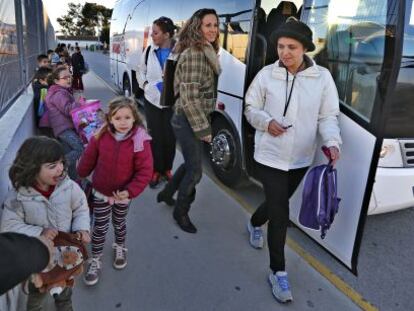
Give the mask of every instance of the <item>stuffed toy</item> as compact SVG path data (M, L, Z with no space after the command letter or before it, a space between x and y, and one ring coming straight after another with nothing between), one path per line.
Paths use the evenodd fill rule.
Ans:
M59 231L58 235L54 240L54 258L51 264L47 269L37 275L35 282L40 292L44 292L48 291L53 295L58 294L66 287L74 287L74 277L81 274L83 270L83 263L88 257L86 248L82 242L80 234L67 233Z

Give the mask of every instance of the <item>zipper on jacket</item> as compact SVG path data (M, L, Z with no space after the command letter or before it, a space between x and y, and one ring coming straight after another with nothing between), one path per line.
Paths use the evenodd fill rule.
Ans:
M111 175L109 176L113 176L115 180L114 179L114 184L118 183L117 182L116 177L116 172L117 164L119 156L119 152L122 141L116 141L116 145L114 153L114 165L112 166ZM120 189L115 189L118 190Z

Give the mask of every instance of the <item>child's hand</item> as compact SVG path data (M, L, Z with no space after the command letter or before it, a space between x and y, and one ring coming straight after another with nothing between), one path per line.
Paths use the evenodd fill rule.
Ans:
M121 201L125 199L128 199L129 197L129 192L126 190L122 191L116 190L118 191L114 192L113 193L115 200L117 200Z
M41 234L41 236L42 236L52 241L54 240L54 239L58 234L58 230L53 228L44 228Z
M91 238L89 232L84 230L80 230L75 233L81 234L80 235L81 241L86 244L91 242Z
M41 235L37 238L48 248L49 254L49 261L48 266L53 264L54 254L55 252L54 245L53 241L49 239L42 235Z

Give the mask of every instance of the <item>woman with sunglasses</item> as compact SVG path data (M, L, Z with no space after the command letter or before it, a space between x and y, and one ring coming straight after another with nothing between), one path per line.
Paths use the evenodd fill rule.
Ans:
M173 38L176 28L171 19L167 17L160 17L153 22L151 35L152 39L152 43L142 54L138 70L138 81L140 86L144 91L145 112L148 130L152 138L151 144L154 163L153 175L149 184L151 188L156 188L162 178L170 180L172 176L171 172L174 158L176 145L175 138L170 122L173 112L171 107L160 106L160 97L163 86L163 70L165 62L170 54L174 44Z
M210 122L210 115L215 107L217 95L217 84L220 68L217 54L219 49L219 40L218 17L215 9L202 9L195 12L186 23L179 34L179 40L174 49L174 54L179 54L174 77L174 92L177 97L174 107L174 113L171 122L176 138L181 147L184 163L179 167L165 187L157 196L157 202L163 201L170 205L175 205L173 216L180 228L184 231L191 233L196 233L197 229L190 220L188 214L191 204L195 200L196 186L202 178L202 160L203 142L210 143L212 138ZM173 200L173 195L178 190L177 200Z
M84 149L82 140L81 139L76 132L74 126L71 116L71 111L80 105L80 104L76 102L72 92L71 85L72 78L69 70L64 67L60 67L55 69L48 79L49 84L50 86L45 101L48 112L49 124L53 131L54 136L62 142L66 151L65 155L68 166L68 174L71 179L76 181L78 177L76 170L76 162L80 157Z

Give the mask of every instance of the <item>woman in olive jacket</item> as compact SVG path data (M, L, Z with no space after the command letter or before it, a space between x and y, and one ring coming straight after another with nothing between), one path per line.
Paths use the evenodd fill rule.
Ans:
M202 141L210 143L212 138L210 123L210 115L215 107L217 95L217 83L220 70L217 53L219 49L218 15L214 9L200 9L194 13L185 25L179 35L179 40L174 49L174 53L179 55L174 78L174 92L178 98L174 106L175 110L171 122L176 138L181 147L184 159L184 163L179 167L165 187L157 196L157 202L163 201L170 205L175 205L173 216L180 228L188 233L196 233L197 229L192 223L188 215L191 203L195 200L195 188L202 176ZM172 197L178 189L178 193L176 202Z

